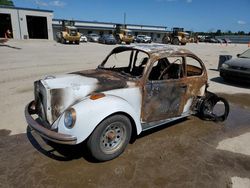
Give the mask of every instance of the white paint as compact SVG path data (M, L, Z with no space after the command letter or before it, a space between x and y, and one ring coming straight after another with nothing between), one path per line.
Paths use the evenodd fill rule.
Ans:
M50 90L55 89L63 89L64 91L64 95L60 96L63 100L64 102L60 106L60 112L62 112L66 109L76 101L81 100L95 90L97 86L98 80L94 78L84 77L84 76L69 74L64 75L54 76L54 78L45 79L41 80L42 84L45 86L46 90L46 101L47 107L46 111L47 119L51 124L53 122L52 118L51 109L51 100L54 100L50 94Z
M72 106L76 111L76 121L75 126L71 129L66 128L64 124L64 113L58 118L52 126L54 128L58 127L58 132L60 133L69 134L77 137L77 143L80 143L86 139L92 132L99 123L108 116L114 113L118 112L122 112L127 114L132 117L135 122L138 135L142 130L140 121L141 109L141 104L142 98L140 90L138 86L131 82L128 82L129 87L127 88L116 89L103 92L106 96L102 98L96 100L92 100L88 97L91 92L95 91L99 81L95 78L91 78L83 76L71 74L66 74L68 75L55 76L48 79L43 79L42 82L46 88L47 92L47 98L49 100L50 90L58 88L62 88L64 91L63 99L64 103L60 105L60 111L62 112L70 106L76 101L78 101L78 103ZM47 117L48 121L52 123L51 116L48 112ZM47 101L48 107L50 106L50 100Z
M245 155L249 155L250 157L250 132L249 132L233 138L230 138L220 141L216 149L224 150L236 153L244 154Z
M57 122L57 124L59 133L69 134L77 137L77 144L85 140L92 132L99 123L108 116L114 113L119 112L123 112L128 114L134 119L136 126L138 135L141 131L140 116L130 104L125 100L119 97L110 95L106 95L105 97L95 100L92 100L87 97L82 101L72 106L76 111L76 121L75 126L71 129L66 128L64 124L64 112Z
M192 104L193 100L193 98L189 98L187 102L184 107L183 113L188 112Z
M95 86L98 82L99 81L95 78L92 78L78 75L72 74L66 74L64 75L58 75L53 77L55 78L48 79L44 79L43 78L42 83L47 86L47 89L63 88L67 88L69 87L75 89L79 88L80 90L80 86L87 86L85 85L91 86Z
M250 179L246 178L234 177L231 178L232 184L232 188L250 188Z

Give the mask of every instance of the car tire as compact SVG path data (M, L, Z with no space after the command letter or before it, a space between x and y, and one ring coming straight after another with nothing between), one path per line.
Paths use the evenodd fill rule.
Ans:
M179 39L178 38L174 38L173 41L174 46L175 45L179 45Z
M117 114L119 115L114 115L107 118L100 123L93 132L89 138L87 142L87 146L91 154L96 160L101 161L107 161L115 158L119 156L125 149L130 140L131 136L132 128L131 123L128 117L121 115Z
M61 38L61 42L62 44L66 44L66 40L63 38Z
M80 45L78 44L80 43L78 39L76 42L75 40L75 44Z

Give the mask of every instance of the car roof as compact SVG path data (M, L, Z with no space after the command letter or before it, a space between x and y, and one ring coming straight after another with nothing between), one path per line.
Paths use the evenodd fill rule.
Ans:
M169 45L161 44L138 44L136 45L124 46L120 46L113 49L112 51L113 53L117 53L128 50L139 50L144 52L150 55L157 56L168 56L180 54L188 54L195 55L190 51L185 49L174 47Z

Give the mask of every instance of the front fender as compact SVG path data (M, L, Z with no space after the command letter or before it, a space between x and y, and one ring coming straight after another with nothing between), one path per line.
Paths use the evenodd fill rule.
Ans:
M111 95L107 95L104 97L96 100L92 100L88 97L82 101L72 106L76 112L76 120L75 124L73 128L69 129L64 126L64 113L60 116L58 123L58 132L72 135L77 137L77 144L85 140L93 131L100 122L112 114L119 112L125 113L129 115L134 121L136 126L137 134L139 134L142 130L140 119L140 114L134 110L130 104L125 100L119 97Z

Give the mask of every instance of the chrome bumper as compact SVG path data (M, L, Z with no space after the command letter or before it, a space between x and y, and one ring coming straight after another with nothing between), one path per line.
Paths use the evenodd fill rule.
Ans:
M25 107L25 117L28 124L30 128L34 130L42 137L51 141L55 142L55 143L71 145L75 145L77 141L77 138L74 136L66 134L59 133L48 129L43 125L37 122L32 116L32 114L36 114L35 103L36 102L32 101Z

